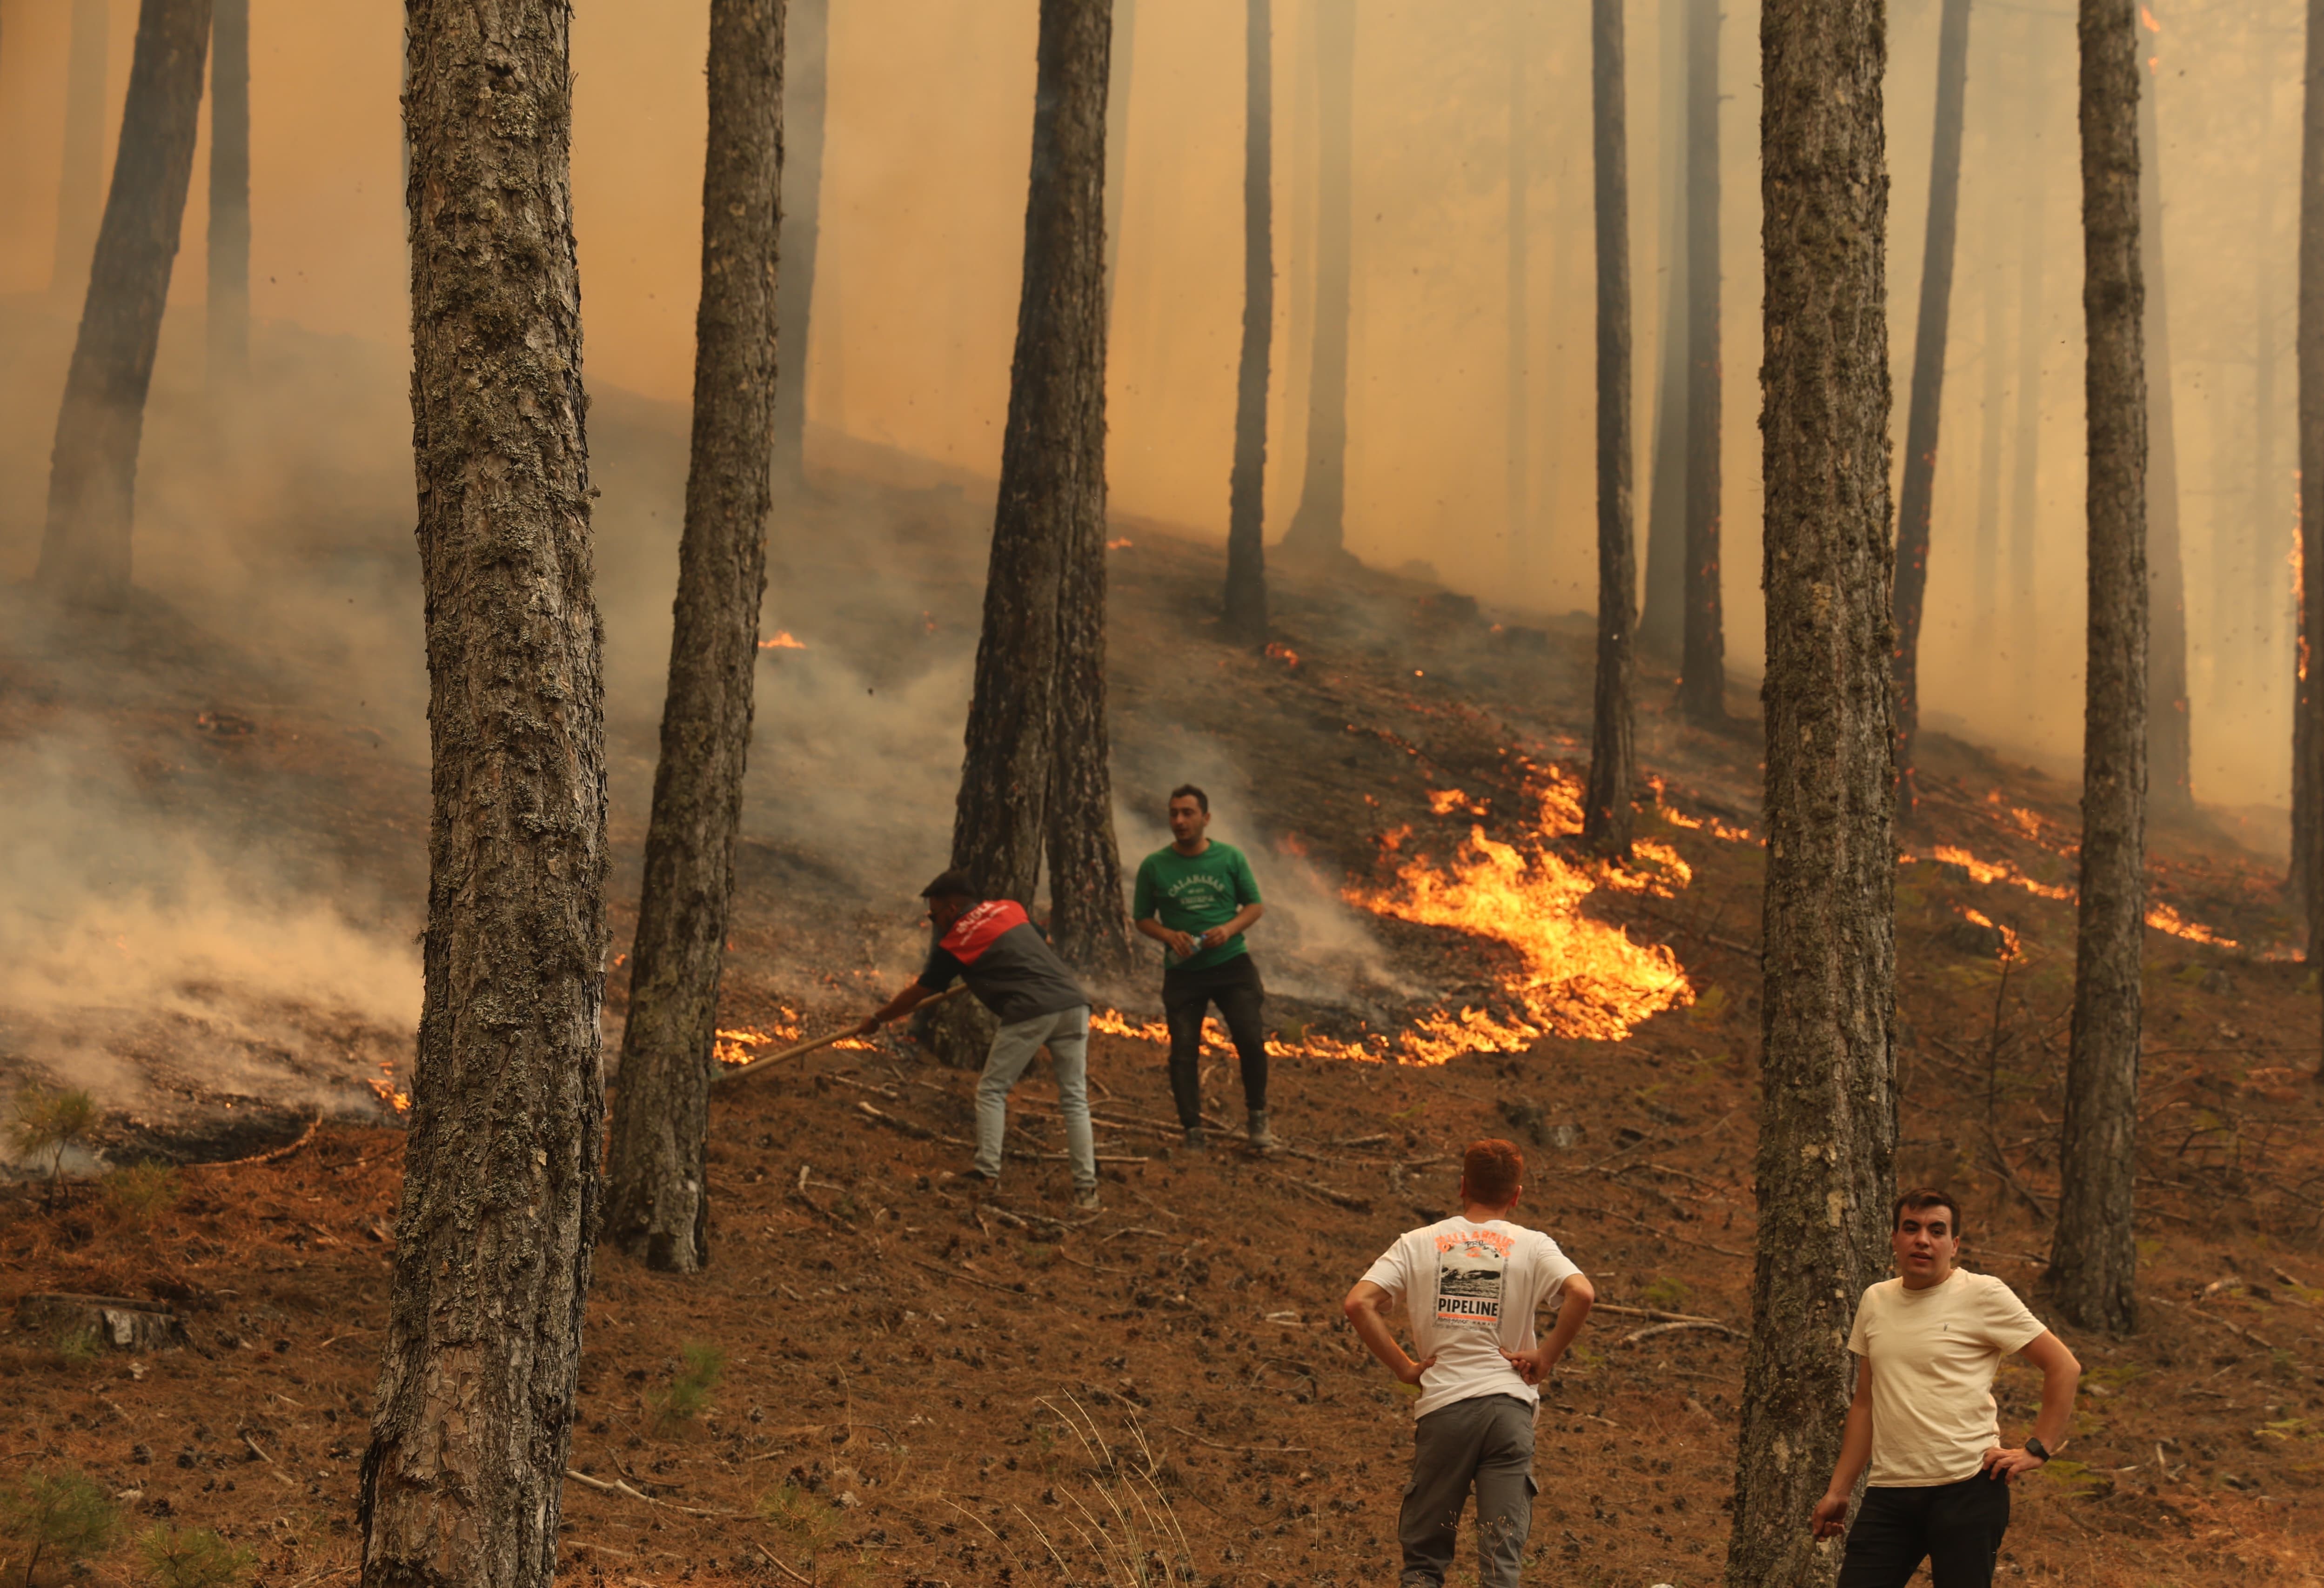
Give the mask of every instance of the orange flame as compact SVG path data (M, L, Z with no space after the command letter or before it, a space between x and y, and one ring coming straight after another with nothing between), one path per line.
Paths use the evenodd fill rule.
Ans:
M762 651L772 650L803 650L807 648L803 642L799 641L787 630L779 631L770 638L759 642L758 648Z
M715 1030L713 1055L718 1063L730 1066L746 1065L753 1059L757 1048L773 1044L788 1044L798 1039L800 1030L796 1024L783 1023L770 1032L744 1029Z
M1132 549L1133 541L1128 538L1120 538L1108 540L1106 544L1108 550Z
M2201 923L2186 919L2173 908L2166 904L2150 905L2144 920L2148 927L2187 940L2228 948L2240 946L2236 940L2223 937Z
M1987 884L1998 882L2017 887L2044 899L2073 903L2079 895L2076 887L2045 883L2029 876L2010 863L1983 861L1960 847L1940 845L1932 851L1932 858L1940 863L1960 866L1977 882ZM2144 919L2147 927L2187 940L2224 947L2237 947L2240 944L2202 923L2188 919L2168 903L2150 905ZM2026 812L2015 813L2035 822L2040 820Z
M2013 960L2018 956L2020 942L2018 934L2007 926L2000 924L1978 910L1964 908L1961 914L1973 924L1994 931L1999 935L2002 945L1998 957L2005 960Z
M1265 655L1284 661L1287 668L1296 669L1300 664L1301 659L1294 650L1279 642L1269 642L1265 649Z

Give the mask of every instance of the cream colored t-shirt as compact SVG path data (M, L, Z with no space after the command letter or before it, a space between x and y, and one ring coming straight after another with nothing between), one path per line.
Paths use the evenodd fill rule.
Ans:
M1914 1291L1895 1278L1867 1288L1856 1316L1848 1347L1872 1365L1872 1450L1868 1482L1874 1487L1927 1487L1960 1482L1979 1472L1984 1453L1999 1443L1998 1418L1991 1387L2000 1360L2039 1337L2046 1328L1998 1278L1957 1269L1941 1283Z

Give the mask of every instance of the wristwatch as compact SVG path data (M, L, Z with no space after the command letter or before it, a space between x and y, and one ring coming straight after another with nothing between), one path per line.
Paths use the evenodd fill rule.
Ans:
M2024 1448L2027 1454L2046 1463L2052 1458L2052 1454L2038 1437L2029 1436L2024 1443Z

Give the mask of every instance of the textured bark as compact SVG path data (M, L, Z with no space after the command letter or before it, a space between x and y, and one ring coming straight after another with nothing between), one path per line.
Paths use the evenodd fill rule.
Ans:
M1098 203L1074 215L1087 229L1059 243L1077 254L1071 273L1077 282L1093 273L1099 287L1093 302L1059 324L1064 355L1092 391L1078 429L1065 439L1077 494L1063 533L1063 568L1047 840L1052 940L1069 963L1100 976L1127 974L1132 961L1118 846L1112 824L1106 670L1108 592L1104 398L1110 282L1104 222L1112 69L1108 57L1126 18L1111 14L1111 0L1085 0L1078 9L1094 13L1094 21L1077 21L1065 43L1074 54L1062 65L1078 95L1096 95L1095 114L1075 114L1061 119L1053 154L1054 180L1079 192L1094 186Z
M1969 12L1969 0L1945 0L1941 14L1929 200L1899 507L1894 607L1895 635L1893 665L1898 700L1900 802L1908 813L1915 802L1914 750L1920 706L1918 646L1923 614L1956 237Z
M774 478L779 487L794 492L803 486L807 367L819 226L819 199L827 91L828 0L787 0L782 44L783 99L782 208L780 222L785 258L777 288L779 359L775 374Z
M1727 1581L1731 1588L1794 1588L1831 1582L1838 1552L1812 1542L1806 1522L1837 1456L1853 1374L1843 1343L1860 1289L1886 1273L1896 1110L1894 1085L1894 693L1890 670L1889 408L1884 255L1887 188L1883 140L1884 14L1882 0L1770 0L1762 11L1762 182L1766 289L1762 376L1766 631L1762 1127L1755 1168L1759 1220Z
M1526 0L1511 0L1508 9L1509 75L1507 141L1505 495L1507 547L1511 570L1521 575L1526 568L1530 548L1528 350L1528 201L1530 170L1526 80L1528 70Z
M1583 842L1594 854L1627 859L1631 849L1634 775L1633 711L1633 623L1637 575L1633 540L1633 445L1631 434L1631 352L1627 134L1622 0L1591 0L1591 38L1596 325L1598 627L1591 751L1584 814Z
M1662 0L1659 30L1664 99L1661 174L1663 202L1661 265L1664 282L1643 597L1638 635L1639 650L1674 665L1683 655L1685 580L1685 392L1688 382L1685 168L1684 141L1677 133L1680 120L1667 106L1683 104L1686 78L1685 29L1692 13L1690 0Z
M1691 0L1686 97L1688 348L1684 600L1680 704L1692 721L1715 725L1726 718L1720 549L1720 452L1721 396L1718 38L1720 0Z
M250 0L214 0L211 75L212 128L209 168L207 309L207 378L212 390L229 389L248 377L249 361L251 211L250 207Z
M2039 461L2043 415L2041 404L2042 363L2045 337L2043 309L2046 179L2043 162L2022 162L2024 217L2019 227L2019 288L2016 328L2018 364L2013 416L2015 429L2010 513L2009 634L2025 649L2015 657L2022 668L2032 660L2038 624L2035 618L2035 552L2039 526ZM2039 18L2021 17L2021 46L2033 59ZM2037 113L2035 95L2025 95L2023 107L2029 131ZM2046 75L2037 65L2031 74L2036 88L2046 88Z
M44 536L35 579L52 598L74 605L114 610L125 602L130 587L134 494L144 410L191 172L211 18L211 0L143 0L119 143L54 440Z
M2324 0L2310 0L2306 28L2298 290L2297 440L2301 483L2294 650L2294 720L2292 808L2293 826L2292 892L2296 906L2307 913L2309 964L2324 964L2324 689L2310 662L2318 624L2324 623Z
M103 210L104 134L110 11L107 0L73 0L65 88L66 97L57 230L50 291L61 302L84 290Z
M782 162L784 0L711 0L702 256L689 470L667 688L610 1149L605 1236L615 1247L659 1269L692 1273L709 1262L706 1133L718 998L749 745L771 483L779 345L779 205Z
M1230 519L1223 605L1227 630L1232 638L1253 646L1264 642L1268 626L1264 539L1264 482L1273 304L1271 137L1271 0L1247 0L1246 122L1244 184L1244 297L1230 495ZM1314 446L1311 432L1311 479Z
M364 1588L541 1588L553 1574L592 1247L598 1223L603 1091L598 1039L606 934L602 632L595 601L578 283L571 225L568 8L558 0L410 0L406 30L414 427L433 762L424 988L383 1359L360 1487Z
M1300 500L1280 545L1286 554L1326 561L1344 554L1349 341L1351 316L1353 158L1352 113L1357 0L1331 0L1316 9L1318 146L1315 231L1314 308L1305 462Z
M2148 770L2152 800L2165 814L2191 814L2191 743L2185 596L2163 227L2163 217L2154 84L2149 77L2140 98L2141 259L2145 309L2144 328L2146 406L2145 530L2148 577Z
M1103 138L1110 28L1108 0L1042 0L1020 303L992 542L951 857L984 897L1032 904L1046 835L1061 633L1061 587L1069 550L1086 524L1103 525Z
M2087 694L2075 990L2063 1113L2060 1205L2044 1287L2065 1318L2083 1327L2122 1331L2135 1326L2134 1184L2141 1017L2146 728L2148 575L2144 554L2145 430L2137 99L2141 90L2137 0L2081 0L2079 18L2088 447L2088 602Z

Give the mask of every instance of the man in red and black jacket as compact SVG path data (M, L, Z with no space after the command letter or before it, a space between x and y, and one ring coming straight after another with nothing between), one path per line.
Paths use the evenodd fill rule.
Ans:
M1007 1095L1043 1046L1050 1051L1067 1137L1077 1207L1093 1212L1100 1207L1086 1091L1086 1050L1090 1020L1090 997L1020 905L1011 900L980 901L964 872L947 870L923 890L936 938L926 966L916 979L855 1029L866 1036L959 981L1000 1020L977 1089L977 1140L973 1172L987 1184L997 1182L1001 1169Z

